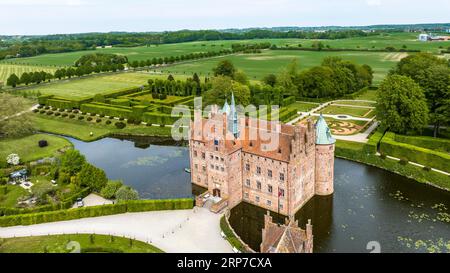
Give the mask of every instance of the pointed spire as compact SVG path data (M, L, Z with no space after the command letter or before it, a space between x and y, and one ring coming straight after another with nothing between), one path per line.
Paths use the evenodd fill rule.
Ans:
M233 134L235 138L239 138L238 117L236 109L235 101L234 97L234 93L232 91L231 97L231 101L230 112L228 117L229 121L230 130Z
M315 126L316 128L316 144L321 145L327 145L334 144L336 141L333 137L329 128L322 114L323 113L321 113L318 120L317 121Z
M229 106L226 98L225 101L224 105L222 109L222 113L226 113L224 114L228 115L230 114L230 106Z

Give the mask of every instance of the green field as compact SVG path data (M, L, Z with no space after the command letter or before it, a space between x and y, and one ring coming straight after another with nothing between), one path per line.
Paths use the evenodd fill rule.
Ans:
M94 234L96 235L84 234L73 234L69 235L55 235L43 236L21 237L4 239L0 238L0 253L69 253L74 248L68 247L68 242L75 242L79 244L81 253L161 253L163 251L152 245L143 242L122 237Z
M147 83L149 78L153 77L150 73L137 72L135 73L118 73L111 75L101 75L92 77L77 79L65 80L51 84L45 85L39 85L27 90L31 92L36 92L38 91L42 94L46 94L60 96L69 99L78 99L92 96L96 94L100 94L115 90L132 87L138 87Z
M286 67L293 59L298 59L299 69L305 69L320 65L324 58L330 56L340 57L346 60L353 61L358 64L368 64L374 69L374 82L379 83L392 67L393 68L400 59L407 56L407 53L389 53L367 52L326 52L304 51L282 50L265 50L259 54L241 54L228 56L182 64L172 66L163 68L161 72L166 74L170 73L183 75L197 73L200 75L210 75L213 68L220 61L225 59L229 60L239 69L243 70L252 79L258 80L271 73L276 74Z
M5 61L14 63L56 66L67 66L72 65L77 59L83 55L95 52L104 53L110 53L126 55L130 61L150 59L154 57L162 57L187 54L197 52L214 51L218 51L225 48L230 48L232 43L246 43L269 42L279 47L290 46L297 46L300 44L304 47L310 47L317 40L287 39L256 39L254 40L233 40L211 41L204 41L170 44L135 47L117 47L75 52L52 54L46 54L33 57L25 58L10 59ZM321 42L334 48L365 49L384 49L388 46L392 46L400 50L405 44L408 49L420 50L435 53L439 52L440 47L446 48L450 46L450 42L423 42L417 41L418 33L386 33L381 35L365 37L358 37L346 39L328 40L320 40Z
M14 65L10 64L0 63L0 82L4 82L5 86L6 84L7 79L11 74L15 73L19 78L24 72L44 71L49 73L53 73L56 69L57 68L45 66L27 65Z
M22 162L27 162L40 159L46 157L50 157L55 155L58 150L67 147L71 147L72 145L69 141L63 138L51 135L40 134L33 135L17 139L6 139L0 140L0 161L2 162L6 161L6 158L9 154L14 153L18 154ZM37 145L40 140L47 140L49 145L47 147L41 148Z
M102 48L94 50L72 52L53 54L46 54L33 57L10 59L3 62L23 64L45 65L56 66L69 66L74 64L77 59L86 54L95 53L108 53L124 55L128 57L129 61L144 60L155 58L162 58L172 56L177 56L192 53L215 51L219 51L223 49L230 49L232 44L237 43L245 43L268 42L279 45L290 44L295 44L300 40L296 39L259 39L255 40L243 40L235 41L231 40L215 41L205 41L182 43L158 45L134 47L124 47Z

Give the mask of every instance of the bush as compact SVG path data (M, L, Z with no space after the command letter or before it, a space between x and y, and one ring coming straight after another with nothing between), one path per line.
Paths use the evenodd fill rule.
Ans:
M45 140L40 140L38 143L38 145L40 148L47 147L48 146L48 142Z
M90 116L96 116L96 114L94 113L90 113Z
M55 116L60 116L62 114L58 112L57 113L56 111Z
M38 109L34 109L33 112L36 113L40 111Z
M63 108L59 108L58 111L60 112L64 112L64 109Z
M46 111L44 110L40 110L39 113L42 114L46 113Z
M116 193L123 185L122 181L108 181L108 182L104 188L102 189L100 193L101 195L102 196L107 199L111 199L115 198Z
M400 159L399 163L402 165L406 165L410 162L406 159Z
M87 117L87 121L92 121L94 119L91 117Z
M99 115L101 118L105 117L105 114L101 114Z
M105 123L108 125L109 125L113 122L111 120L107 120Z
M80 116L79 115L78 120L83 120L84 118L84 116Z
M116 122L115 124L116 128L121 129L125 128L126 126L127 125L123 122Z
M68 115L67 113L64 113L60 116L65 117L69 116Z
M102 120L103 119L97 118L96 121L98 123L100 123Z
M424 165L423 170L428 172L431 171L431 167L425 166Z
M109 116L108 119L114 119L114 117L113 116Z
M47 115L51 115L55 112L52 111L47 111Z
M127 122L128 124L132 124L136 122L132 119L128 119Z
M137 200L139 197L138 192L132 188L124 185L120 187L115 194L116 198L120 201L133 200Z
M70 118L72 119L76 117L75 116L74 114L70 114L69 117Z

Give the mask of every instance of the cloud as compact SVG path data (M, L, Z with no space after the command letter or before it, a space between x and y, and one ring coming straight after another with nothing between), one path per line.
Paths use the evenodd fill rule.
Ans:
M381 0L366 0L367 5L370 6L380 6L382 5Z
M88 3L82 0L0 0L0 6L78 6L85 5Z

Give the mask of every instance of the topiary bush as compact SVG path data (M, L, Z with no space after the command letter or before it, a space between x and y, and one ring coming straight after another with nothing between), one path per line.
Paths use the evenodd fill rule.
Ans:
M55 112L52 111L47 111L47 115L51 115Z
M65 117L69 116L68 115L67 113L64 113L60 116Z
M45 140L40 140L38 143L38 145L40 148L47 147L48 146L48 142Z
M84 116L80 116L79 115L78 120L83 120L84 118Z
M427 166L425 166L424 165L423 170L428 172L431 171L431 167Z
M111 120L107 120L106 123L108 125L109 125L113 122Z
M59 112L57 112L56 111L55 116L60 116L62 114Z
M408 164L409 161L406 159L400 159L399 163L402 165L404 165Z
M92 121L93 118L92 117L88 117L87 120L88 121Z
M97 118L96 121L98 123L100 123L102 120L103 119Z
M125 128L126 126L127 125L123 122L116 122L115 124L116 128L121 129Z
M76 117L75 116L74 114L70 114L69 117L70 118L72 119Z

